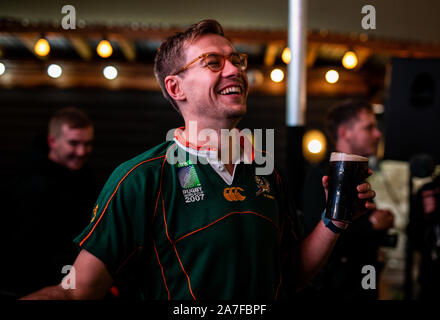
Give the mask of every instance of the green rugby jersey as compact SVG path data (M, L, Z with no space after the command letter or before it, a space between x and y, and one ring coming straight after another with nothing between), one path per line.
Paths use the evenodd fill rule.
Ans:
M110 176L97 200L90 224L74 241L81 248L90 252L103 262L114 279L132 279L131 286L139 299L215 300L220 299L276 299L284 296L284 289L290 274L294 272L293 267L286 263L293 248L297 243L298 223L290 208L281 188L281 179L275 170L271 175L259 176L255 174L256 163L236 165L232 183L227 184L210 164L196 163L190 159L172 164L167 161L173 155L177 156L178 146L175 141L168 141L120 165Z

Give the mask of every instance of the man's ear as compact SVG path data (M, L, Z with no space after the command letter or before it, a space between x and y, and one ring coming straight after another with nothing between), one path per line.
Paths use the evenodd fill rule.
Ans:
M186 98L185 94L180 84L179 78L176 76L172 75L166 77L164 83L165 81L165 87L168 93L174 100L179 101L185 100Z
M340 125L337 130L337 136L338 140L346 140L348 137L350 133L350 131L348 127L344 125Z
M54 135L50 134L48 134L47 137L47 141L49 148L49 149L53 149L53 148L55 144L55 140L56 140Z

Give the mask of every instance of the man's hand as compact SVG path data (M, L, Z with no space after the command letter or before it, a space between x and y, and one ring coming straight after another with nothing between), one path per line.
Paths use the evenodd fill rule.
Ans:
M363 200L359 202L360 205L355 208L354 219L355 219L364 214L369 210L375 210L376 206L374 202L372 201L376 195L375 191L371 189L371 185L367 182L357 186L358 196L358 198Z
M380 231L384 231L389 229L393 227L394 223L394 217L390 210L376 210L372 212L372 213L369 217L369 221L370 221L374 230Z
M371 185L367 182L365 182L357 186L358 198L361 199L360 205L356 207L353 219L354 220L358 218L369 210L376 210L376 205L372 200L376 195L375 191L371 189ZM328 176L324 176L322 179L322 184L324 188L327 202L328 198ZM337 222L339 227L342 227L344 230L344 225L346 228L346 224L341 222ZM369 176L373 174L373 172L369 167L368 172Z

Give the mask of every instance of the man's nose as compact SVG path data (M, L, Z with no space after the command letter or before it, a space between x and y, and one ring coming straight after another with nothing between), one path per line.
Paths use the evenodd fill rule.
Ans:
M86 147L87 146L82 145L78 145L75 150L75 153L76 155L81 157L86 155L87 152Z
M224 76L237 75L241 73L241 68L233 64L229 59L225 59L225 63L222 71Z

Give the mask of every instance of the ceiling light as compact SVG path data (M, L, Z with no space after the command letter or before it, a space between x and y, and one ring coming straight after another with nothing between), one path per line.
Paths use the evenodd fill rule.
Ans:
M52 78L59 78L62 74L62 69L59 65L55 64L51 64L47 69L47 74Z
M325 135L319 130L314 129L306 132L303 137L303 154L306 160L310 162L319 162L325 159L327 148L327 144Z
M282 61L286 64L290 63L291 59L291 52L289 48L287 47L283 50L282 55Z
M36 54L43 57L48 55L50 51L50 46L48 41L44 38L40 38L36 43L34 46L34 50Z
M358 59L356 55L353 51L347 51L344 55L342 59L342 63L344 67L348 69L352 69L356 67L358 63Z
M315 154L319 153L322 149L322 145L321 142L315 139L313 140L311 140L308 144L308 149L311 153Z
M111 80L115 79L118 75L118 73L117 69L113 66L106 66L103 70L103 74L106 79Z
M339 79L339 73L335 70L330 70L326 73L325 77L326 81L331 84L332 84L336 83Z
M284 78L284 73L281 69L275 68L277 69L273 69L270 75L270 77L272 81L277 83L281 82Z
M111 56L113 51L113 49L109 41L107 40L101 40L97 47L97 52L99 56L103 58L107 58Z

